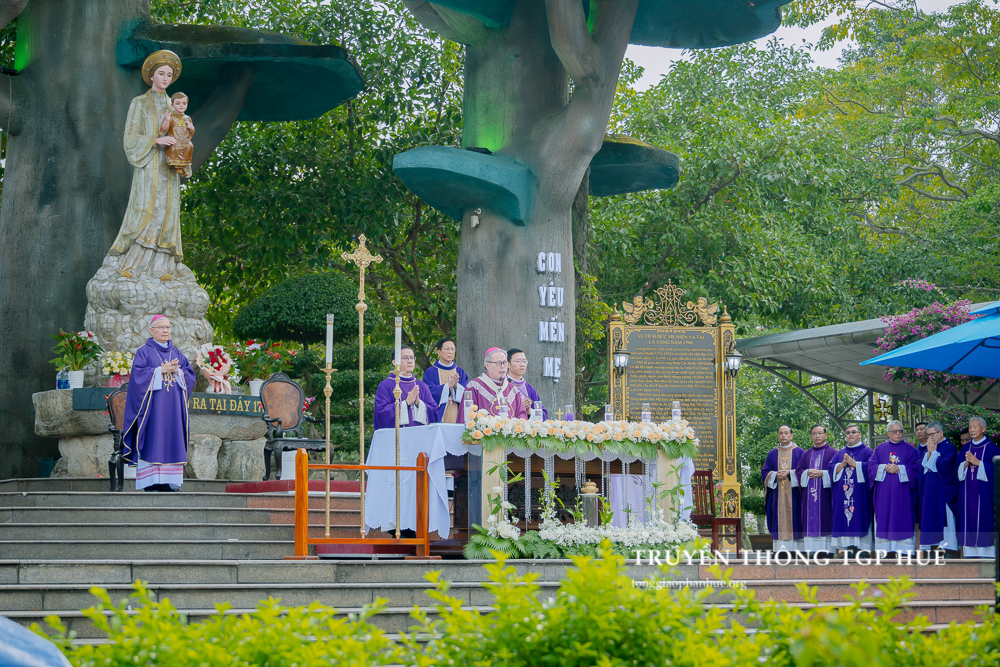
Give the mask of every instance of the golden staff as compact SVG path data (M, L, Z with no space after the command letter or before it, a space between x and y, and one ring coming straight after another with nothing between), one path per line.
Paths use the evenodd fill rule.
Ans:
M360 268L358 302L355 307L359 314L359 400L360 450L360 464L365 465L364 417L365 407L364 384L364 314L367 309L365 301L365 273L368 266L373 263L378 263L382 261L382 257L377 254L371 254L366 247L366 237L363 233L359 238L359 244L354 253L342 252L342 258L355 264ZM363 538L365 534L365 475L363 469L360 476L361 502L361 525L360 530Z

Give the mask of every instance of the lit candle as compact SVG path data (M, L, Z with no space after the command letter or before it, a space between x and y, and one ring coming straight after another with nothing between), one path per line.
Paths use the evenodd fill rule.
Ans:
M394 364L397 366L401 365L401 337L402 317L395 317L395 328L394 359Z
M326 325L327 323L326 334L326 346L325 361L327 365L332 364L333 331L334 319L334 314L327 314Z

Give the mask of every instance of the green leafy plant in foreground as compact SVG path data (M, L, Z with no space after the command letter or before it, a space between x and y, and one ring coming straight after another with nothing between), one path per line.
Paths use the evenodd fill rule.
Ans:
M913 584L905 577L874 588L860 581L841 607L818 607L818 588L798 585L804 604L756 600L756 594L731 581L732 570L711 569L720 582L715 589L687 587L665 568L626 568L626 559L612 552L610 543L603 544L598 558L577 556L556 590L541 588L538 571L521 574L497 552L497 561L484 566L489 578L484 585L493 598L493 609L469 608L468 596L449 596L449 585L437 570L425 576L434 586L427 594L437 604L410 612L416 624L396 642L382 633L370 620L385 604L382 600L357 615L344 615L320 604L288 609L269 598L248 614L234 615L225 604L203 623L191 623L165 600L159 603L140 582L130 603L113 604L105 590L93 589L100 604L83 612L112 642L104 645L73 645L73 637L55 616L45 620L55 631L52 637L76 667L123 667L127 665L266 665L270 667L368 664L501 666L566 665L777 666L932 667L1000 664L1000 626L989 608L980 609L980 623L954 623L936 632L927 632L928 620L922 616L900 623Z

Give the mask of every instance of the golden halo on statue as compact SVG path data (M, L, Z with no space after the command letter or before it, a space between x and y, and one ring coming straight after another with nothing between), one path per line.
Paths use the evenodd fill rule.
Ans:
M177 81L181 73L182 67L180 59L175 53L169 50L158 50L147 57L142 66L142 73L143 79L147 85L152 85L152 74L160 67L164 65L170 66L173 72L173 78L172 83Z

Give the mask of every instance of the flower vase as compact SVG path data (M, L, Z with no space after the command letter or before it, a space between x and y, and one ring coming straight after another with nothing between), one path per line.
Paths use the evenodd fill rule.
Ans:
M81 370L68 370L68 376L70 389L78 389L83 387L84 377L85 371Z
M108 379L104 387L111 388L115 388L127 383L129 379L129 375L115 374Z
M260 396L260 391L261 386L265 380L259 379L253 379L249 381L250 393L251 396Z

